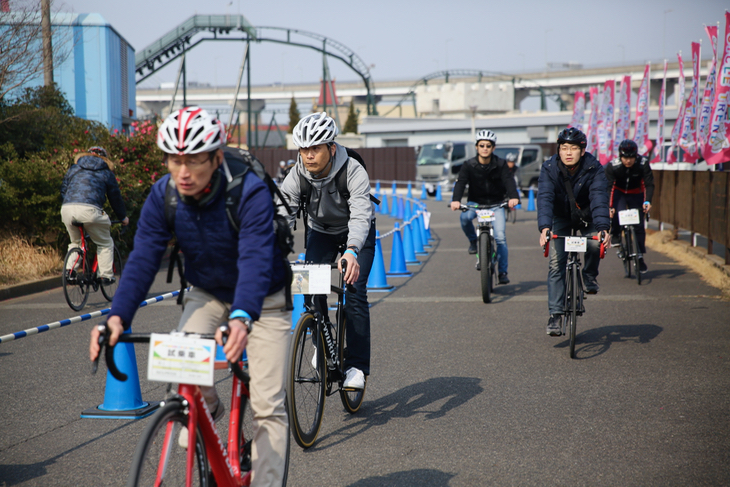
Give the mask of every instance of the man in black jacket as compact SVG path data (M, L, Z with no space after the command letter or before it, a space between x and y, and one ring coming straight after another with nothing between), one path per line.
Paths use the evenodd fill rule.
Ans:
M496 143L496 136L491 130L479 130L476 137L477 156L463 163L455 185L451 205L453 211L458 211L461 205L460 201L468 183L469 189L468 204L483 205L499 205L508 197L508 204L511 209L520 203L514 179L505 160L493 154ZM496 208L493 225L497 247L499 284L508 284L508 251L505 232L506 220L504 208ZM468 250L470 254L477 254L477 235L472 221L476 216L476 210L470 210L462 213L461 218L461 226L470 243Z
M635 232L637 240L639 253L643 255L646 251L645 242L644 214L650 210L654 189L653 175L648 158L638 155L638 148L636 142L628 139L621 142L619 149L619 158L611 164L606 165L605 172L609 184L610 196L609 206L612 219L611 232L611 246L620 246L621 230L618 219L618 212L627 209L642 208L643 211L639 212L640 224L635 226ZM639 260L639 270L643 273L647 271L647 267L642 256Z

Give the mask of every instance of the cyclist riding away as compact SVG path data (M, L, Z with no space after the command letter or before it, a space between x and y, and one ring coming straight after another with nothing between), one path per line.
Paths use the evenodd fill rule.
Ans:
M618 221L618 212L627 209L640 208L644 211L639 212L640 224L635 226L635 231L639 251L642 255L646 252L645 241L644 214L649 212L654 190L654 184L653 175L648 158L638 155L638 148L636 142L628 139L621 142L619 149L619 159L605 166L605 172L610 188L610 214L612 218L611 233L611 246L619 246L621 239L621 228ZM639 269L642 273L647 271L647 267L642 256L639 260Z
M284 472L288 437L288 422L285 404L285 374L290 336L290 313L285 312L286 269L275 239L273 220L274 208L269 189L251 170L243 176L241 196L237 211L240 230L235 231L226 213L226 179L222 147L225 143L224 125L199 107L188 107L172 113L159 128L157 140L169 172L153 186L142 210L132 252L125 268L125 276L116 293L107 323L111 332L110 345L114 345L122 332L130 327L136 310L152 285L169 242L174 234L185 257L185 277L192 287L184 296L180 330L194 333L215 333L217 343L223 344L219 324L228 323L231 332L223 350L229 361L239 361L245 347L251 378L251 405L255 416L252 455L253 485L281 485ZM201 391L213 418L218 421L225 412L214 387L201 387ZM173 230L168 228L165 200L168 185L178 196ZM92 361L98 353L96 326L91 336L90 355ZM187 446L187 431L178 438L182 446Z
M608 231L610 224L608 205L607 181L604 170L597 159L585 150L587 141L584 133L575 128L567 128L558 134L558 153L543 163L538 182L537 208L538 212L538 226L541 233L540 245L544 247L551 232L560 236L570 236L572 229L580 230L581 235L590 236L602 231L604 245L608 245L610 237ZM567 254L564 250L564 240L556 239L550 247L548 281L548 303L550 316L546 331L549 336L561 335L561 322L564 311L565 278ZM599 241L589 240L583 270L583 281L588 294L596 294L599 289L597 281L600 253Z
M356 160L348 156L347 149L334 141L339 132L335 122L325 112L309 114L299 121L293 131L293 140L299 151L297 162L282 184L281 191L290 202L290 206L303 209L307 220L306 261L314 263L333 263L340 250L346 248L341 256L347 261L345 280L348 285L345 303L347 352L344 367L346 375L343 388L361 389L365 388L365 376L370 375L370 315L367 297L367 283L374 257L376 234L374 207L370 200L370 185L367 170ZM340 194L336 180L341 170L346 171L346 184L349 196ZM319 310L327 317L327 305L322 296L314 299ZM290 216L290 223L294 225L295 217ZM306 187L310 188L307 202Z
M113 164L104 148L96 146L77 155L73 164L65 174L61 188L61 196L63 200L61 211L62 220L67 229L71 241L67 250L80 247L81 236L79 227L73 225L74 222L83 224L85 230L97 246L98 274L103 285L109 285L115 282L113 267L114 244L110 232L111 220L103 209L107 196L114 212L124 225L128 225L129 221L116 178L113 172ZM73 278L74 269L67 269L69 278Z
M513 208L520 203L519 196L514 178L505 160L493 153L497 139L495 134L489 130L479 130L476 135L477 156L464 162L459 173L454 189L451 205L452 212L459 210L461 205L460 201L468 184L469 190L467 205L498 205L508 198L508 208ZM505 231L506 219L504 208L495 208L495 218L493 225L497 247L499 284L508 284L508 250ZM477 253L477 235L472 221L476 218L476 210L471 210L461 213L461 227L470 243L468 251L471 255Z

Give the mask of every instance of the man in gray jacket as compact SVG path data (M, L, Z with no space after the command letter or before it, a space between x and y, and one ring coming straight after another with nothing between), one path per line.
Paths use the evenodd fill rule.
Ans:
M324 112L307 115L293 129L293 140L299 149L297 163L282 183L281 190L292 207L302 207L308 215L306 249L306 261L316 263L332 263L340 252L347 263L345 282L349 284L345 300L347 352L344 367L346 377L343 387L364 390L366 377L370 372L370 317L367 296L367 282L374 257L375 245L375 214L370 198L370 187L368 174L359 162L348 156L346 148L334 142L338 130L334 120ZM337 179L341 176L341 170L346 172L346 189L348 194L342 194L338 189ZM326 302L321 298L315 302L326 317ZM290 222L293 226L295 217L291 215Z

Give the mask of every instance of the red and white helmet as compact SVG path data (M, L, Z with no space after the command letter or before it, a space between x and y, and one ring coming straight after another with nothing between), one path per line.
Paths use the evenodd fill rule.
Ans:
M213 151L226 143L226 134L224 124L200 107L186 107L170 114L165 120L158 130L157 145L164 152L177 155L194 154Z
M294 144L299 148L306 148L318 145L334 142L335 138L339 132L337 127L335 121L324 112L307 115L301 119L293 129L292 138Z

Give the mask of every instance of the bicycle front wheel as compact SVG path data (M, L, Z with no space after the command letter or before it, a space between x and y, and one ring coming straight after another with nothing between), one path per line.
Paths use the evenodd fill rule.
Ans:
M582 293L582 289L579 289L579 282L578 269L577 265L573 265L570 270L569 283L570 303L569 309L566 318L569 322L565 324L569 334L569 351L571 359L575 357L575 344L576 336L577 314L579 309L578 300L578 292Z
M489 236L486 231L479 234L479 250L480 272L482 297L484 303L491 303L492 273L492 265L491 250L489 247Z
M364 397L365 390L367 386L367 375L365 378L365 386L361 389L348 389L340 388L340 395L342 403L346 411L352 414L356 413L361 407ZM346 322L343 316L343 323L339 324L338 341L339 364L344 368L347 353L346 336Z
M171 401L164 406L152 417L139 442L134 454L127 487L147 487L153 485L178 486L186 486L187 449L179 445L179 433L187 424L188 417L183 412L181 404L176 401ZM194 462L192 470L192 486L211 486L209 466L202 437L199 430L196 435Z
M121 255L119 251L115 246L114 250L113 263L113 267L114 283L106 285L102 283L101 288L102 293L107 300L111 302L113 299L120 282L122 271L122 264Z
M288 399L287 403L290 423L295 441L303 448L311 447L315 441L321 426L324 409L327 367L325 356L324 340L312 313L303 313L295 328L291 343L290 354L290 366L288 382Z
M630 230L624 230L623 260L625 273L625 277L631 278L632 274L631 269L631 254L633 250L632 241L632 236Z
M89 282L86 275L87 266L83 262L84 255L80 248L72 248L67 254L64 260L64 268L62 276L62 282L65 298L69 306L75 311L80 311L85 305L88 299L89 293Z
M631 251L634 269L638 285L641 285L642 278L640 268L640 257L638 249L638 245L637 241L634 227L633 226L630 228L630 232L632 244Z

